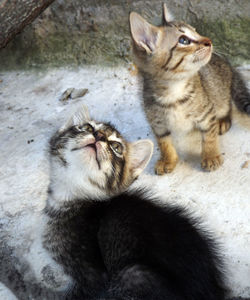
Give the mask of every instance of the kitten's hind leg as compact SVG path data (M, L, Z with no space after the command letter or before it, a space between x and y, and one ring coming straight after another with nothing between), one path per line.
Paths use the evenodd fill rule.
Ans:
M219 134L222 135L228 131L231 127L232 124L231 119L231 115L229 115L221 119L219 119Z
M216 122L212 124L208 130L202 131L202 159L201 166L204 170L209 171L213 171L219 168L223 163L223 158L221 154L220 154L218 137L219 131L219 123L217 120Z
M165 173L171 173L174 169L178 161L178 156L176 151L172 143L171 136L167 135L162 137L157 137L157 139L161 154L161 158L157 162L155 166L155 173L158 175L162 175Z

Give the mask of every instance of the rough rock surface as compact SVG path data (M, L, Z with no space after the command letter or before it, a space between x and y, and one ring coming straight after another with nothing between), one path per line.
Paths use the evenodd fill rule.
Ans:
M0 68L5 69L38 67L70 65L97 64L113 65L130 61L130 43L128 17L130 11L137 11L153 23L159 24L161 19L162 0L111 0L107 1L101 0L74 0L70 1L64 0L57 0L38 18L30 25L5 48L0 50ZM250 22L250 0L190 0L186 1L180 0L165 1L177 19L182 19L194 25L201 34L209 36L213 41L216 51L223 53L235 64L250 62L250 38L249 34Z

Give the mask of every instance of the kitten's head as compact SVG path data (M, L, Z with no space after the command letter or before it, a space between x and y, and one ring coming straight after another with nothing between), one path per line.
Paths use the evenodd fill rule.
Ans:
M168 11L166 6L164 3L163 10L163 19L162 26L155 26L150 24L138 14L133 11L130 15L130 28L133 45L133 50L135 62L141 72L152 74L163 74L166 79L175 79L190 76L199 70L203 66L209 62L212 52L212 44L211 40L198 34L195 29L191 26L182 22L173 21L171 16Z
M88 196L97 197L101 198L106 196L113 195L126 189L139 175L147 165L151 157L153 149L153 143L148 140L142 140L132 143L127 142L121 135L112 125L91 120L85 107L76 112L66 124L52 137L50 143L51 163L51 189L59 191L62 189L60 193L66 200Z

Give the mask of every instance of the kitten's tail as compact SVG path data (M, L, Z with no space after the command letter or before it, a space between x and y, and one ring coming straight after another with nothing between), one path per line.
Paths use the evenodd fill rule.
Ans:
M240 111L250 115L250 93L240 73L235 70L233 70L232 73L232 81L231 92L232 98L236 106Z

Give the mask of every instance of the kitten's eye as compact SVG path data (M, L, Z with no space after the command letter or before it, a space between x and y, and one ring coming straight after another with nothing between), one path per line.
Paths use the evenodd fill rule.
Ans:
M86 131L90 133L93 133L94 132L94 128L89 124L85 124L81 126L75 126L74 128L78 131L83 132L81 131Z
M181 36L179 39L179 43L184 45L188 45L192 42L191 41L188 37L184 36Z
M94 128L89 124L84 124L86 125L83 125L81 129L90 133L93 133L94 132Z
M123 150L123 149L122 145L118 142L114 141L115 142L111 142L111 146L113 150L117 153L121 155Z

